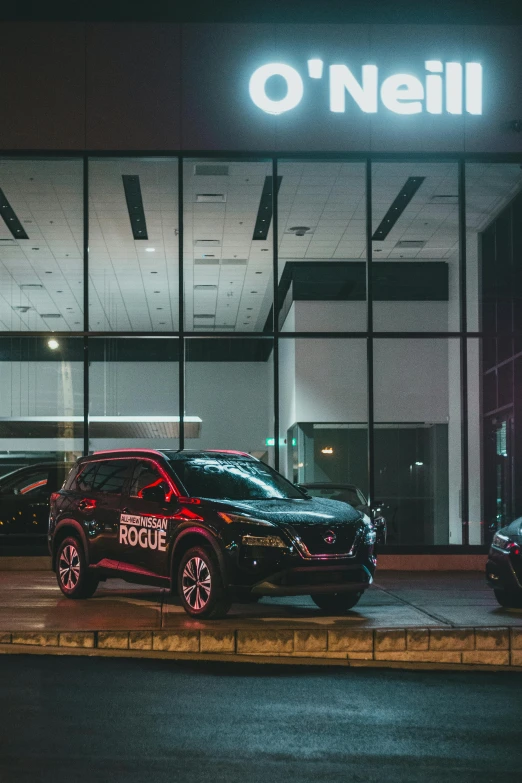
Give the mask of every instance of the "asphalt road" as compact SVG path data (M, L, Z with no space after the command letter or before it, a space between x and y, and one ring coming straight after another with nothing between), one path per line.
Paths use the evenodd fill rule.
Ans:
M347 782L405 783L511 781L522 779L522 675L509 673L441 672L267 666L138 660L71 658L28 656L3 656L0 660L0 780L4 783L93 783L152 783L175 782L206 783Z

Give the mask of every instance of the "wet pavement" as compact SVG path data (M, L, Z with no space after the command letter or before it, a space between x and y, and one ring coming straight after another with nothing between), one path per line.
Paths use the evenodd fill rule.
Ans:
M0 670L0 702L9 708L0 711L0 780L10 783L89 783L96 781L115 783L185 783L264 783L268 780L307 783L498 783L519 781L521 768L522 674L482 672L426 672L270 666L167 661L14 656L3 660Z
M72 601L64 598L57 586L54 574L44 571L0 571L0 631L88 630L152 630L178 628L230 627L293 628L334 626L356 628L522 626L522 609L503 610L497 603L492 592L485 584L483 574L479 572L378 572L376 582L364 595L355 609L340 618L323 615L309 597L265 598L256 604L234 604L224 621L195 621L188 617L179 604L166 590L133 585L119 580L109 580L101 585L93 598L85 601Z

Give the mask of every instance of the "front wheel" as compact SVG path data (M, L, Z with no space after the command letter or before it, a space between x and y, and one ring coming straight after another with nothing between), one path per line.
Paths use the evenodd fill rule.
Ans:
M85 599L91 597L97 589L98 583L97 577L89 570L81 544L74 537L68 537L59 546L56 562L56 574L59 587L63 594L69 599Z
M186 612L193 617L209 619L215 619L223 617L228 611L230 604L223 581L217 558L213 551L202 546L196 546L187 551L181 559L178 572L178 595Z
M497 600L500 605L505 608L522 608L522 593L518 594L513 592L499 589L494 589L494 593Z
M350 592L327 594L312 594L311 598L318 607L328 614L342 614L351 609L357 604L363 593L363 591L357 592Z

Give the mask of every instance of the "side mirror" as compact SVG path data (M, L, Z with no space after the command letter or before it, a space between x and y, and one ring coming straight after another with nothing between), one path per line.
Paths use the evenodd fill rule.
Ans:
M145 487L141 490L140 495L141 498L150 502L162 503L166 503L166 494L168 490L167 485L162 482L162 483Z

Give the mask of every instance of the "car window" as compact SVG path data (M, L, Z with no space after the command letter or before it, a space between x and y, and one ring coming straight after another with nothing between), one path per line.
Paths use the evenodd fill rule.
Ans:
M92 491L113 494L122 494L126 480L130 473L134 461L130 459L114 459L100 462L92 485Z
M159 470L155 467L153 463L146 461L138 461L134 470L131 483L130 494L133 497L142 497L142 493L145 488L157 485L165 481Z
M26 497L32 497L38 494L44 493L47 487L49 471L47 467L27 474L13 486L13 490L15 493Z
M70 488L82 492L87 492L91 491L94 478L98 467L98 463L88 463L81 468L80 472L77 476L75 481L71 484Z

